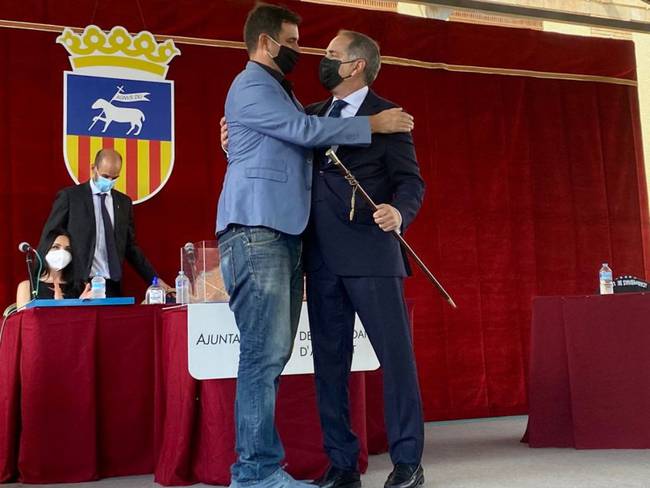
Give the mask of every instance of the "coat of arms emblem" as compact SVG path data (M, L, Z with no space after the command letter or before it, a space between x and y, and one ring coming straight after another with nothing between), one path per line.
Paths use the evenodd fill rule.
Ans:
M76 183L87 181L95 153L102 148L115 148L123 157L122 173L116 184L116 189L130 196L135 203L145 201L160 191L172 173L174 159L174 81L165 80L170 60L181 53L170 39L159 44L150 32L143 31L133 36L123 27L115 26L107 33L91 24L79 35L67 27L56 40L68 50L72 71L64 72L64 109L63 137L64 157L69 174Z

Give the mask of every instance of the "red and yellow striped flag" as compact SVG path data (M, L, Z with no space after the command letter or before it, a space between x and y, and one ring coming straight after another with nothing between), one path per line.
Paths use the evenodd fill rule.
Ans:
M155 194L165 183L171 174L172 152L172 142L168 141L122 138L72 135L65 135L68 168L74 180L78 183L85 182L90 178L92 165L95 154L102 148L113 148L122 156L123 164L120 176L116 182L116 189L126 194L135 202L146 200Z

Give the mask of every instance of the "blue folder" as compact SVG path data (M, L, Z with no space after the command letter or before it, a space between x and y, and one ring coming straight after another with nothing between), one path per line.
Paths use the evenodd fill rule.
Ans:
M89 306L121 305L133 305L135 301L134 297L111 297L113 298L95 299L37 299L28 303L23 307L26 309L38 307L66 307Z

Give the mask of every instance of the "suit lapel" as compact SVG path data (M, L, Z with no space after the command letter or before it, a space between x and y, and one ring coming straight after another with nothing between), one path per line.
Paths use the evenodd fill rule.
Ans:
M113 230L116 240L117 244L117 236L121 234L118 232L118 228L124 220L121 216L122 205L120 199L120 194L114 190L111 190L111 194L113 203Z
M330 98L320 104L321 105L316 108L315 114L319 116L324 116L331 104L333 99L331 96Z
M83 203L88 221L90 223L88 229L88 236L90 240L90 244L88 247L87 255L83 254L83 259L81 252L79 259L83 261L84 271L81 273L85 273L87 278L91 272L96 244L96 224L94 202L94 195L93 195L90 180L80 185L82 187Z
M291 92L292 96L292 101L300 111L304 113L305 112L304 108L297 98L296 97L293 91Z
M258 76L265 80L265 82L270 83L277 89L280 90L281 94L297 108L302 112L304 112L304 108L298 100L295 95L292 88L291 91L291 95L289 95L282 85L282 84L263 68L254 62L250 61L247 64L245 69L256 73L256 76Z
M367 116L376 114L379 110L379 99L373 91L369 89L367 94L364 100L359 108L356 115L359 116Z
M92 222L91 228L94 229L96 225L94 205L92 189L90 185L90 181L84 183L84 190L85 194L84 203L86 208L86 212L90 221Z

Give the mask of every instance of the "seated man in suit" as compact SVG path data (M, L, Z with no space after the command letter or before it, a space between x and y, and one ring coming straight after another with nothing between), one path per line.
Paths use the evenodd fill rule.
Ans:
M307 272L307 296L318 400L325 447L331 464L327 472L314 483L327 488L355 488L361 485L357 464L360 443L350 427L347 385L353 351L355 311L359 316L383 368L385 420L393 469L384 486L404 488L423 485L424 477L421 462L424 435L421 401L407 310L403 295L403 278L410 274L409 266L397 240L389 232L394 230L403 231L413 221L422 203L424 189L410 133L373 135L372 145L365 147L339 146L336 153L380 208L375 212L359 197L333 164L323 155L315 157L311 217L305 241L305 268ZM328 100L309 106L306 111L325 117L345 117L371 115L394 105L369 89L380 69L380 54L377 42L358 32L341 31L330 43L319 68L320 82L333 95Z
M43 230L38 250L43 256L47 251L47 237L53 229L61 228L67 231L75 246L73 261L75 273L74 279L81 282L87 282L98 274L106 279L106 297L121 296L122 265L125 258L147 283L151 282L156 273L136 242L132 203L130 197L112 188L122 169L122 156L114 149L101 149L96 155L92 168L92 176L90 180L82 184L71 186L59 191ZM166 289L170 288L160 279L159 283Z

